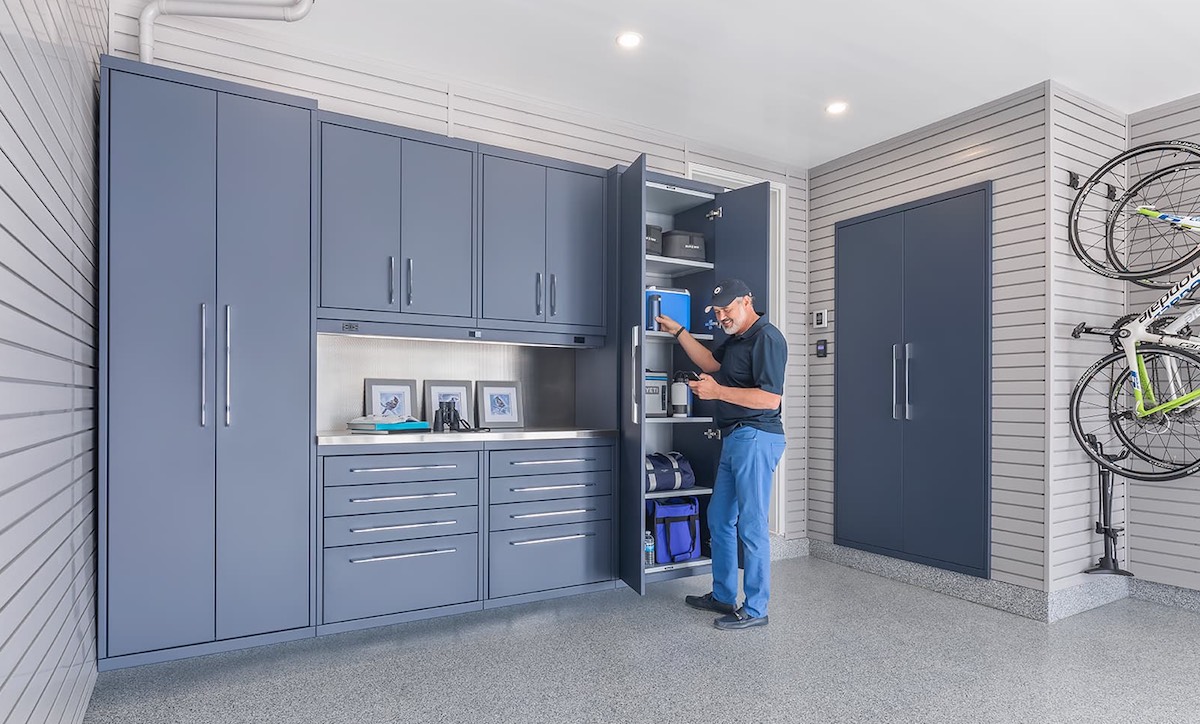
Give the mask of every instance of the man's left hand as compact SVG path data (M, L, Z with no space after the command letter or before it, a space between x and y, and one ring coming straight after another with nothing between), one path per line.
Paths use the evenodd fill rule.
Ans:
M699 380L688 382L689 388L698 398L706 400L715 399L719 399L720 393L723 387L710 376L706 374L701 374Z

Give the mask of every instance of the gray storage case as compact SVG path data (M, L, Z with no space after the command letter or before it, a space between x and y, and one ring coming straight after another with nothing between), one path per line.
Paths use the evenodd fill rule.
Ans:
M645 236L646 248L646 253L653 255L662 255L663 251L663 231L661 227L656 225L646 225L646 232Z
M698 232L676 231L671 231L663 234L663 256L685 259L696 261L706 261L706 247L704 234Z

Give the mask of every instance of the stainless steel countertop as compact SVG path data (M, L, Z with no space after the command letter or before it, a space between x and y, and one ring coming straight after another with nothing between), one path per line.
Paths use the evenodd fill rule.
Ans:
M319 432L317 436L317 446L352 445L388 445L405 444L549 440L600 438L612 438L617 436L617 430L565 428L528 428L524 429L507 429L488 432L428 433L354 434L347 430Z

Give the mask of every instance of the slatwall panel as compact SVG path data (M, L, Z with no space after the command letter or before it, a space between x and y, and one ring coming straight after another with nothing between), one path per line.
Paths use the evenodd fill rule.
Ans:
M301 47L287 40L285 24L263 23L263 30L252 34L243 27L218 20L167 16L156 23L156 64L318 99L320 108L601 167L629 163L645 152L651 170L684 177L689 161L788 185L787 268L789 294L787 334L792 352L788 383L788 432L786 532L789 538L805 536L806 416L803 321L805 317L807 185L804 170L784 169L780 164L727 150L697 146L677 136L462 82L433 78L365 58ZM110 53L127 58L137 58L137 19L143 0L113 0Z
M1183 480L1159 484L1135 482L1128 486L1128 525L1129 568L1143 580L1200 590L1200 479L1194 476ZM1133 114L1129 118L1131 146L1162 140L1181 140L1200 142L1200 94ZM1141 311L1158 295L1130 295L1130 312ZM1198 213L1197 208L1187 213Z
M107 42L108 5L106 0L4 0L0 5L0 283L0 722L81 722L95 679L95 394L97 297L97 59Z
M1046 197L1046 90L1042 84L810 170L809 308L831 310L830 340L835 327L833 271L834 223L989 179L993 181L993 247L992 578L1042 590L1046 574L1042 541L1045 527ZM832 347L831 357L810 361L809 537L833 542L833 427L834 389Z
M1099 515L1096 469L1077 444L1069 428L1069 398L1076 381L1093 362L1111 351L1111 344L1104 338L1071 339L1070 332L1081 321L1104 327L1125 313L1125 284L1089 272L1070 251L1066 219L1076 191L1068 186L1068 172L1076 172L1085 178L1107 159L1124 150L1126 143L1126 116L1052 83L1051 107L1050 228L1052 311L1051 362L1051 403L1048 409L1050 453L1048 483L1050 502L1047 513L1049 533L1049 590L1054 591L1084 583L1088 577L1083 573L1103 554L1103 541L1093 530ZM1114 489L1114 524L1125 525L1125 487L1119 479Z

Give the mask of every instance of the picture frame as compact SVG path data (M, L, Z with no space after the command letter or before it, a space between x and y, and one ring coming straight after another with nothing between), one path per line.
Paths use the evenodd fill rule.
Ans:
M418 411L417 382L413 379L391 379L369 378L364 380L364 415L374 415L384 417L392 417L403 420L410 416L415 418Z
M491 428L517 428L524 427L525 423L521 385L520 381L476 381L477 426Z
M438 409L439 402L445 399L454 399L461 418L469 422L475 418L475 412L473 383L469 380L426 380L424 384L426 420L432 421Z

